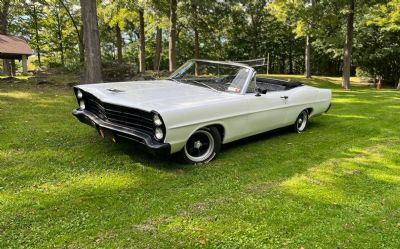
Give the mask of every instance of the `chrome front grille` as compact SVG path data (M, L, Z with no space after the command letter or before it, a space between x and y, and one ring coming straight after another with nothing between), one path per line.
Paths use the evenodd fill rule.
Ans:
M100 119L129 128L142 131L151 135L154 135L153 120L153 113L137 109L102 102L97 98L91 94L85 92L83 95L83 99L85 102L85 109L99 117Z

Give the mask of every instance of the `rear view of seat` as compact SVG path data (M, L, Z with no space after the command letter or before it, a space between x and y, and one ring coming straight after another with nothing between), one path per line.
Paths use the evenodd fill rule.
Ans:
M257 78L256 81L257 88L261 90L263 94L264 93L271 91L283 91L291 89L303 85L299 82L290 82L282 80L279 80L267 78Z

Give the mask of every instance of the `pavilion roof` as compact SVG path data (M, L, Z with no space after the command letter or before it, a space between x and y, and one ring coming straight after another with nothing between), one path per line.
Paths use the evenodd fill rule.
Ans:
M21 55L26 55L28 56L33 54L32 50L24 39L14 36L4 35L0 35L0 58L10 58L15 57L17 58L23 56Z

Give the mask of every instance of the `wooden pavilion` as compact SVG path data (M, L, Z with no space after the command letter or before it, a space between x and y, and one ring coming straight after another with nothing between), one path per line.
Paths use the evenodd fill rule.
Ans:
M14 36L4 35L0 35L0 59L4 59L2 60L7 62L3 63L3 69L5 73L11 76L15 73L15 63L11 63L10 67L7 61L9 60L13 61L16 60L22 61L23 75L27 75L28 68L27 67L27 61L29 56L32 55L32 50L24 39Z

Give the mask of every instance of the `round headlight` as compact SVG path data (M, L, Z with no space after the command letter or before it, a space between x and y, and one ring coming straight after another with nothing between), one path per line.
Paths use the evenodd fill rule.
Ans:
M162 124L162 121L159 115L157 114L155 114L153 118L154 125L159 126L163 125Z
M83 95L82 91L78 89L76 93L77 98L80 99L84 96Z
M81 100L80 103L80 109L83 110L85 109L85 104L83 100Z
M164 134L162 129L158 127L158 128L155 129L155 137L157 140L161 140L163 138Z

